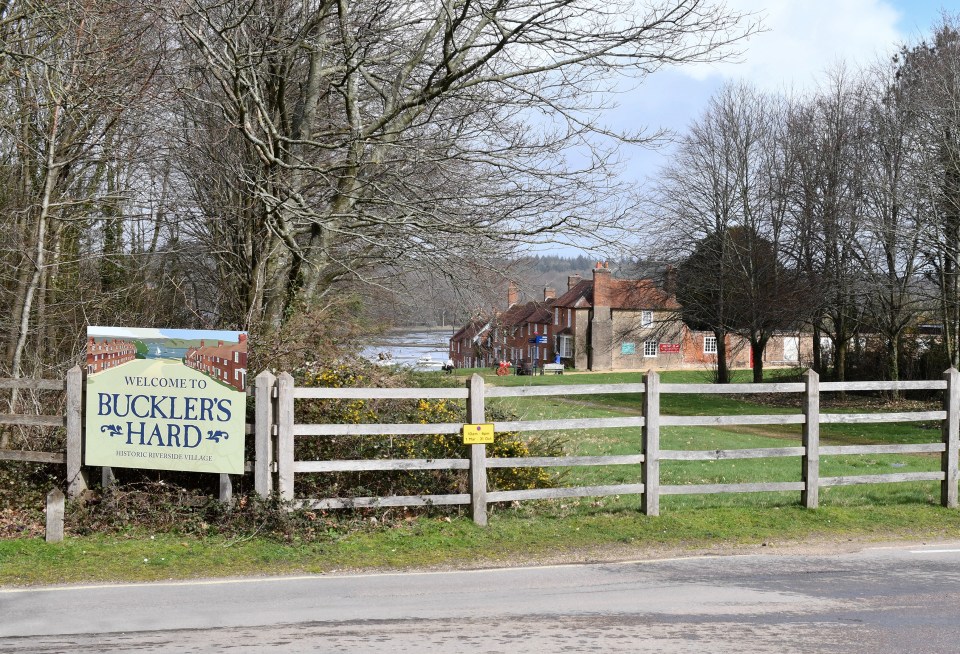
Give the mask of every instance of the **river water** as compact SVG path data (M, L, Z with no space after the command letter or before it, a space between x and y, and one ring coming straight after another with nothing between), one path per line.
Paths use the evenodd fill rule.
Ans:
M360 352L362 356L374 362L385 362L425 370L438 369L449 357L449 340L453 332L449 330L424 330L392 331L380 337Z

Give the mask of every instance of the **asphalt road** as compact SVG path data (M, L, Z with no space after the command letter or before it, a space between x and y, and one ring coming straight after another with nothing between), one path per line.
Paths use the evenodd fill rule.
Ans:
M960 651L960 543L931 546L879 548L832 555L754 555L460 572L308 577L0 590L0 652L364 652L647 652L711 654L844 652L855 653L943 653Z

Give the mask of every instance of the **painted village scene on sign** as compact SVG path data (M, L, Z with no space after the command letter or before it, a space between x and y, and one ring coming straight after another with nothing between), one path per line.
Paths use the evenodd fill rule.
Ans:
M244 455L247 349L247 333L231 331L131 328L90 326L87 331L86 348L87 385L85 461L86 465L237 474L243 474Z

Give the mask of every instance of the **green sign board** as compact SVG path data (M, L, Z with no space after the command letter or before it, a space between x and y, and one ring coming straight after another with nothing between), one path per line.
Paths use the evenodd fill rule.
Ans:
M621 343L621 354L626 355L632 355L636 353L636 347L635 343L627 342Z
M104 327L90 326L87 332L87 379L85 465L240 474L244 472L247 341L245 332Z

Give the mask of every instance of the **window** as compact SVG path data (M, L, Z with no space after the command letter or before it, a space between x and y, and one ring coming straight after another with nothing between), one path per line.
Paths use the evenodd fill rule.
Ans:
M653 326L653 311L641 311L641 327L646 328Z
M717 340L716 336L705 336L703 350L705 354L717 354Z
M656 357L658 349L658 341L644 341L644 357Z
M570 336L557 336L557 353L563 358L569 358L573 357L573 338Z
M572 310L568 309L567 312L567 328L571 327L572 317Z
M554 313L554 322L555 326L560 324L560 312L559 308L555 308Z

